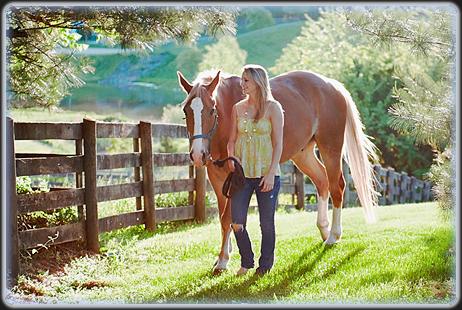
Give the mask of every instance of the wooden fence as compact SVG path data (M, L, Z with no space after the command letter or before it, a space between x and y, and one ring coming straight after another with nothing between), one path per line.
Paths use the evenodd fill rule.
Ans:
M78 240L85 241L87 248L95 252L99 252L99 234L129 226L144 224L147 230L154 231L157 223L169 221L195 219L200 222L205 220L207 213L213 214L215 209L205 207L206 190L212 190L207 182L205 168L193 168L188 153L154 153L152 148L153 140L163 137L187 138L186 126L167 124L152 124L148 122L130 123L108 123L85 119L80 123L36 123L14 122L11 118L7 118L7 178L9 186L7 197L9 205L8 212L8 231L10 235L8 269L10 273L9 279L14 281L19 271L19 251L36 247L47 242L50 236L56 236L53 245ZM382 197L379 203L384 204L423 201L430 200L430 184L378 166L376 170L381 186ZM18 231L18 215L39 211L54 210L77 205L79 222L64 225ZM52 187L49 192L29 194L16 194L16 176L70 174L74 176L75 188ZM282 180L281 193L288 193L292 195L292 201L298 209L306 208L306 196L316 195L314 185L305 183L305 176L289 161L282 165ZM73 140L75 144L75 154L49 154L15 153L15 140L48 140L50 139ZM136 211L100 218L98 216L98 203L127 198L136 198ZM97 138L130 138L133 142L133 152L121 154L97 154ZM134 181L115 185L97 186L97 173L120 168L132 168ZM171 208L155 208L154 195L172 192L189 192L189 205ZM185 179L167 180L157 180L153 172L155 167L166 167L169 166L189 166L189 177ZM348 169L344 169L346 174L347 188L345 195L347 204L358 204Z

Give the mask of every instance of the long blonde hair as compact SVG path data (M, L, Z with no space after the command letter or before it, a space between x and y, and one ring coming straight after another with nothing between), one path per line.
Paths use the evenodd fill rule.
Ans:
M267 71L262 66L253 64L248 64L243 67L243 72L248 73L258 86L257 98L256 99L257 103L256 107L257 111L255 119L256 121L262 118L267 108L269 100L274 100L271 90L269 82L268 75Z

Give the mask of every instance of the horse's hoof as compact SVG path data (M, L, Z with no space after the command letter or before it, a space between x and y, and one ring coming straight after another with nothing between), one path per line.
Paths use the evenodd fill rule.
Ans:
M323 224L325 225L317 224L318 229L321 235L322 240L325 241L327 240L330 234L329 225L330 224Z
M334 234L330 234L329 236L324 242L325 245L332 245L340 241L340 236L335 236Z
M330 234L330 233L327 229L327 231L324 232L324 231L319 232L321 233L321 237L323 241L326 241L328 238Z
M215 268L212 273L214 276L222 274L226 269L221 269Z

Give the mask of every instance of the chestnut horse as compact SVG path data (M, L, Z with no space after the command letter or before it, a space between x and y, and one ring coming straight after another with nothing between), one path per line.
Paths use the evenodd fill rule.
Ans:
M280 163L291 159L298 168L311 179L316 187L318 196L317 213L317 226L325 244L335 244L342 236L341 213L345 183L342 171L342 157L344 157L350 168L354 184L367 222L376 221L374 209L377 205L377 193L374 188L373 166L368 160L377 158L375 146L364 133L358 110L349 93L340 82L309 71L292 71L270 79L270 85L274 98L281 103L284 111L283 148ZM230 203L222 193L221 189L228 173L227 166L220 168L212 164L212 160L227 158L227 145L230 127L230 117L233 105L244 98L240 84L240 77L217 72L206 71L201 73L193 83L188 82L181 73L177 72L180 86L188 94L182 104L191 145L190 156L195 166L206 166L208 177L217 197L221 225L222 239L221 251L214 267L214 274L226 269L231 249L230 235L231 231L231 220ZM330 230L327 216L329 193L333 204L332 223ZM316 156L315 145L318 148L322 161Z

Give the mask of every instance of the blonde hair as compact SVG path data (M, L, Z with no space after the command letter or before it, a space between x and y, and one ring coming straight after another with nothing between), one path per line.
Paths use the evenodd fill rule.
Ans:
M243 67L243 71L249 74L254 81L258 87L257 98L256 97L257 104L256 109L257 107L257 113L255 119L256 121L262 118L270 100L274 100L271 90L267 71L262 66L253 64L248 64Z

